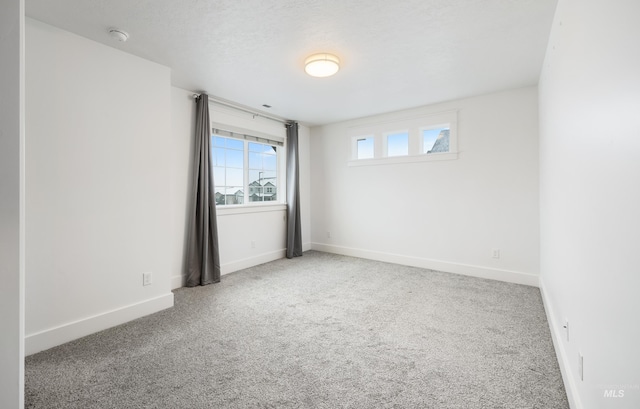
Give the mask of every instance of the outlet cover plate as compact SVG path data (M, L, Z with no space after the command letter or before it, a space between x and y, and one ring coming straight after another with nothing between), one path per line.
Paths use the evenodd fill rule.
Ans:
M579 354L578 370L578 374L581 381L584 381L584 371L583 356L580 352Z
M152 273L150 272L146 272L144 273L143 274L143 286L147 286L152 284Z

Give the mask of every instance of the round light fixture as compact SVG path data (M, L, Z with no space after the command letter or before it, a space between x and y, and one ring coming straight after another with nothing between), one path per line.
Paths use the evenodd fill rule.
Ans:
M126 32L122 30L116 28L112 28L110 29L109 30L109 35L116 40L122 42L126 42L129 36L130 35Z
M340 60L334 55L325 53L313 54L305 60L305 72L310 75L316 77L327 77L336 74L341 66L339 66Z

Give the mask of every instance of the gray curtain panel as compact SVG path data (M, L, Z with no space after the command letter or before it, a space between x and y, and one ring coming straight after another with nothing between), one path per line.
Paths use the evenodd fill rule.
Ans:
M191 199L192 205L191 221L189 230L187 260L187 287L210 284L220 281L220 266L216 211L215 205L213 175L211 168L211 129L208 104L208 95L202 93L196 100L195 152L193 167L193 191Z
M298 137L298 122L290 122L286 124L287 132L287 184L286 188L287 194L287 236L286 257L290 258L302 256L302 244L300 214L299 174Z

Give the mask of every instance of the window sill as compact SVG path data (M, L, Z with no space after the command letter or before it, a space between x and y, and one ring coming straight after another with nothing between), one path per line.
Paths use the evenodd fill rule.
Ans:
M390 157L367 159L353 159L348 161L348 166L366 166L379 165L394 164L409 163L424 162L448 160L454 160L458 158L458 152L451 152L449 153L439 153L415 155Z
M260 204L238 205L233 205L217 206L216 211L218 216L223 216L241 214L255 213L272 212L285 211L288 205L281 203L277 203L275 204Z

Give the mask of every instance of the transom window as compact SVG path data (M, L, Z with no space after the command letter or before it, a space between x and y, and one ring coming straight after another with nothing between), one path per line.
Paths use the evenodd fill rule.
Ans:
M431 129L422 129L422 154L440 153L449 152L450 146L450 131L449 126L443 126Z
M457 159L457 111L445 111L445 112L394 119L388 121L373 123L364 123L348 128L348 132L351 145L351 153L348 166L362 166L416 162L424 162Z
M374 137L372 136L367 137L357 138L357 147L356 145L357 153L357 159L369 159L374 158Z
M398 156L403 156L408 155L409 151L409 133L406 131L402 132L397 132L391 133L386 135L387 149L387 157Z
M258 142L229 136L223 136L219 130L214 129L211 146L214 184L216 205L240 205L252 202L273 202L278 200L278 177L279 147L283 144L273 141Z

